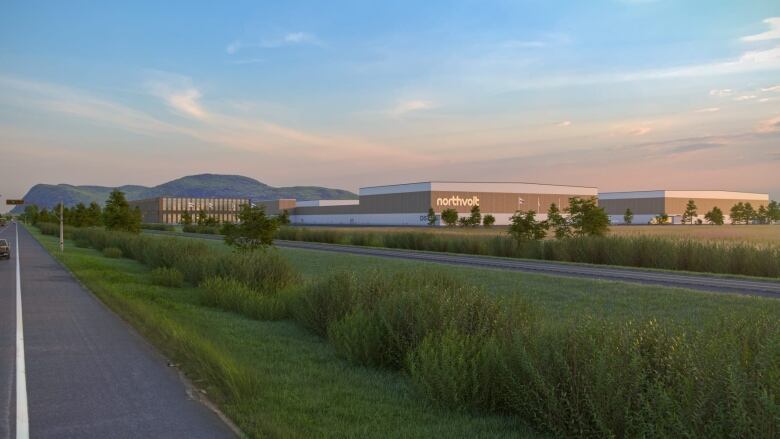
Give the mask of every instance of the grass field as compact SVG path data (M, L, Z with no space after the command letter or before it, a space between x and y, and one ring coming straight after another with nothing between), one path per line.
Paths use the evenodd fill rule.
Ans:
M36 238L106 304L135 327L183 370L250 437L462 437L542 437L511 418L480 415L439 409L419 397L405 378L398 373L355 367L340 359L328 344L290 321L268 322L247 319L239 315L198 305L198 288L167 288L153 285L149 268L132 260L106 258L97 250L77 248L71 240L66 242L67 252L58 256L56 238L45 236L31 229Z
M305 338L317 342L299 328L307 326L336 349L321 348L349 359L342 371L394 378L411 403L470 425L478 431L461 433L470 437L528 434L513 417L478 416L477 412L513 413L547 431L578 436L673 434L708 437L729 434L772 437L778 426L775 420L777 381L779 301L622 284L443 266L422 271L420 263L301 250L272 250L262 258L248 259L232 254L220 241L201 241L200 248L172 238L122 236L87 230L73 234L82 244L88 240L97 248L113 246L151 266L174 266L208 281L202 285L217 285L217 294L235 302L210 303L262 319L266 318L249 310L266 308L269 299L286 301L286 311L272 315L293 317L297 324L288 321L256 323L227 313L216 313L228 320L205 319L212 311L202 307L201 289L165 289L143 293L98 295L137 325L169 354L184 358L183 363L213 386L212 395L241 426L267 420L262 412L250 417L271 375L287 377L293 370L276 371L283 365L256 357L245 363L240 360L265 333L235 332L232 345L218 336L224 325L234 327L240 320L257 332L278 328L292 350L306 349L290 339ZM284 423L260 426L253 434L333 436L341 431L352 437L370 419L359 417L354 425L327 418L333 430L288 432ZM273 273L292 269L303 276L303 289L271 291L269 285L287 285L284 276L271 281L225 264ZM236 297L237 284L213 282L196 273L198 269L214 273L214 263L224 266L217 271L249 282ZM374 403L350 394L345 397L346 411L367 410ZM422 425L408 424L400 435L418 437L440 434ZM286 365L312 376L325 366ZM182 315L182 321L171 321L174 312L184 308L204 315ZM437 401L456 410L436 409L415 399ZM308 408L318 396L307 393L297 404ZM109 279L105 289L117 289L116 280L105 274L94 280ZM365 274L355 278L332 275L343 270ZM398 395L399 389L381 385L384 391ZM125 260L108 259L94 252L105 264ZM238 341L246 337L253 341L243 348ZM405 375L410 377L416 391L406 385ZM278 257L290 262L291 268L281 266ZM144 284L156 279L147 271ZM180 258L191 250L195 259ZM487 295L469 286L480 285ZM245 290L252 284L263 290ZM381 367L373 371L359 365ZM403 373L381 372L387 368Z
M689 238L714 241L736 241L763 244L780 244L780 225L726 225L722 226L698 225L666 225L662 226L646 225L614 225L610 227L609 235L620 236L634 236L639 235L668 237L673 238ZM320 230L328 230L376 232L397 232L401 231L410 232L432 232L447 235L483 235L492 236L506 234L508 229L506 226L468 228L458 227L451 228L443 227L342 227L320 226L305 226L309 228Z

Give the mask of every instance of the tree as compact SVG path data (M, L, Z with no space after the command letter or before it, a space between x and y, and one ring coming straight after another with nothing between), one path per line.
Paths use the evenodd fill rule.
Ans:
M745 208L743 202L739 202L733 206L730 210L730 218L732 224L737 224L745 219Z
M483 217L483 225L486 227L490 227L494 225L495 221L495 217L490 214L488 214Z
M35 224L38 222L39 214L39 209L37 205L29 205L24 207L24 212L22 215L22 220L26 223L31 224Z
M625 212L623 217L625 225L626 224L632 224L634 216L633 211L629 208L627 208Z
M193 220L191 215L188 211L184 211L181 215L180 223L183 225L187 226L188 225L192 225Z
M753 207L750 202L748 202L744 204L743 217L746 225L752 223L752 222L756 217L756 213Z
M768 224L769 222L768 212L767 208L763 205L760 205L756 212L756 220L757 220L759 224Z
M693 224L693 220L697 215L697 207L694 200L690 199L687 203L686 208L682 216L682 221L684 224L688 223Z
M666 213L662 213L660 214L655 216L653 220L655 224L659 224L661 225L670 223L669 222L669 215Z
M225 235L225 241L228 245L232 246L241 251L251 251L264 248L267 246L272 245L274 236L279 226L278 221L267 216L263 206L247 204L242 204L238 216L239 224L225 224L222 231Z
M436 222L436 216L435 212L433 208L429 208L427 215L427 224L430 226L434 226Z
M469 218L468 219L467 225L474 227L479 226L482 221L482 217L479 205L475 204L471 209Z
M134 233L140 232L140 227L142 219L141 211L137 208L131 209L125 197L124 193L116 189L114 189L109 196L103 213L104 221L107 230L122 231Z
M724 221L724 215L722 211L718 206L714 206L710 211L706 213L704 217L710 224L719 225L723 225Z
M78 227L83 227L86 221L87 213L87 207L82 203L78 203L72 210L69 224Z
M527 212L516 211L510 220L511 224L508 232L516 241L521 242L532 240L539 240L545 238L546 236L548 226L545 221L537 221L535 218L535 211L531 210Z
M773 200L768 203L767 208L767 214L768 220L770 224L776 221L780 221L780 203Z
M91 202L85 213L84 222L83 227L96 227L102 225L102 210L99 204L95 202Z
M458 220L458 212L454 209L446 209L441 212L441 220L449 227L453 227L457 224Z
M50 223L55 221L55 219L53 215L45 208L41 209L38 214L36 224L37 222L44 223Z
M199 226L203 226L207 225L208 217L205 211L204 210L200 210L197 215L196 224Z
M470 226L470 221L468 217L460 217L458 220L458 225L464 227Z
M291 221L290 222L290 217L289 213L287 209L284 209L277 217L277 222L281 225L289 225Z
M584 199L576 197L569 198L569 207L564 210L569 214L569 221L574 234L580 236L586 235L591 236L602 236L606 234L609 229L610 222L609 217L604 209L597 206L597 201L595 197Z
M569 222L561 213L558 206L553 202L548 210L547 219L548 226L553 229L556 239L561 239L572 236Z

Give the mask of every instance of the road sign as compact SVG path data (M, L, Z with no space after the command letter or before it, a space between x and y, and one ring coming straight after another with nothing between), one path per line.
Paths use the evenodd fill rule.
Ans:
M7 199L6 202L7 205L20 205L24 204L24 200L22 199Z

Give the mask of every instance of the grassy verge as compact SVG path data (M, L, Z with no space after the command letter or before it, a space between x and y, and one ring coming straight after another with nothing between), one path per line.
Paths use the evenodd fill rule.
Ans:
M76 247L70 240L66 243L68 250L61 256L56 252L57 240L31 230L37 239L105 303L134 326L182 369L248 436L256 437L537 437L531 430L506 417L485 416L436 408L421 398L403 376L392 372L355 367L338 358L334 350L320 339L290 321L269 322L253 320L200 305L201 289L189 286L173 288L154 285L150 269L134 260L106 258L96 250Z
M482 255L636 267L665 269L753 276L780 277L780 247L775 244L760 245L741 242L721 242L639 235L634 236L578 237L556 240L527 241L518 243L506 235L460 234L445 234L426 231L392 231L378 232L363 230L284 227L276 233L279 239L328 243Z
M112 233L93 229L72 230L73 239L99 249L111 247L151 267L182 271L184 277L205 287L205 303L261 319L292 317L299 325L328 340L339 354L359 366L402 371L427 399L455 409L454 413L487 412L516 416L546 431L565 436L640 436L656 434L694 437L733 436L771 437L778 431L777 396L780 392L780 335L777 314L768 309L722 309L690 319L639 315L617 316L572 312L565 318L553 317L516 294L487 293L443 269L383 270L370 273L338 272L301 284L290 261L271 251L247 255L227 252L224 247L195 241ZM239 386L228 380L224 386L236 395L256 382L251 374L237 373Z

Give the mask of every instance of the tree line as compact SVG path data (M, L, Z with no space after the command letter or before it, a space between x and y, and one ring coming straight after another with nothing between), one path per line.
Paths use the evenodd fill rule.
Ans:
M104 226L107 230L122 231L134 233L138 233L141 227L142 215L140 209L130 207L123 192L114 189L109 196L103 208L95 201L86 206L83 202L71 207L64 207L61 203L50 210L45 208L41 209L35 205L26 206L20 217L22 221L34 225L40 223L59 223L61 219L65 225L77 227L97 227Z
M730 208L730 217L731 224L771 224L780 220L780 205L777 201L772 200L766 206L760 205L756 210L750 202L739 202ZM709 211L704 214L704 220L698 218L698 209L694 200L689 200L687 203L681 219L683 224L703 224L705 220L708 224L717 225L723 225L725 222L725 216L723 212L719 207L715 206ZM669 214L661 213L653 219L652 224L668 224L670 220ZM630 208L625 211L623 219L625 224L632 224L634 215Z

